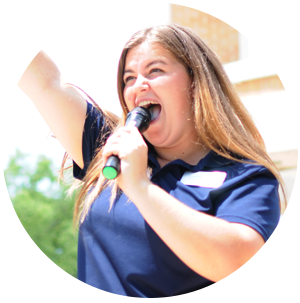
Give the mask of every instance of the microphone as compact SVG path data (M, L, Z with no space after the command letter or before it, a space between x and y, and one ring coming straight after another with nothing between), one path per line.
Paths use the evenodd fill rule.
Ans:
M140 132L141 133L142 133L147 130L150 124L151 119L151 115L149 110L147 108L141 107L137 107L132 110L132 111L128 113L126 119L125 126L133 126L137 127ZM120 160L117 156L113 155L108 158L106 163L102 171L103 174L105 178L110 180L115 178L119 175L120 171Z

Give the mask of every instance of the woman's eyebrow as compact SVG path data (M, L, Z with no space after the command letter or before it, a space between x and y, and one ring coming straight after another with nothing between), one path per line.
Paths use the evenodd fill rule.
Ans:
M146 68L148 68L152 65L158 64L159 63L165 65L166 65L168 64L164 61L160 59L158 59L153 61L152 61L146 65Z
M160 59L158 59L153 61L152 61L146 65L146 68L148 68L152 65L158 64L159 63L165 65L166 65L168 64L164 61ZM131 69L126 69L123 74L124 75L126 73L131 73L135 72Z

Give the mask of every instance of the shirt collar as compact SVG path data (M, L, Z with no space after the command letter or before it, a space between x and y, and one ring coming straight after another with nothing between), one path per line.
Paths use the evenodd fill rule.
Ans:
M201 170L205 167L210 168L216 168L228 165L235 163L235 161L233 160L228 159L222 156L211 150L206 156L199 161L197 165L191 165L180 159L175 160L167 164L166 166L173 165L178 165L182 166L191 171L197 171ZM147 140L146 142L148 146L148 159L151 163L150 166L157 169L160 168L159 164L156 158L156 152L152 144L150 144Z

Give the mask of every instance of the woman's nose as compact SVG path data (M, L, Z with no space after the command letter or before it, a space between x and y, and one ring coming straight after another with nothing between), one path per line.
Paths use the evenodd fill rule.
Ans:
M134 84L133 90L135 94L137 94L141 93L145 91L145 92L149 90L149 84L148 79L144 77L141 75L139 75L136 80Z

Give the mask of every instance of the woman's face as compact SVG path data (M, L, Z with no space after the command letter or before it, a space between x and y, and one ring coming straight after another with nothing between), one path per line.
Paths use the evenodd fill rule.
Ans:
M145 42L140 45L130 50L129 51L126 58L123 78L125 85L123 94L127 106L130 111L139 106L149 107L151 103L154 104L150 110L153 118L149 128L144 134L145 138L153 145L159 147L171 147L177 144L183 144L188 140L197 141L197 136L192 115L192 95L190 92L190 78L184 65L177 60L173 55L159 44Z

